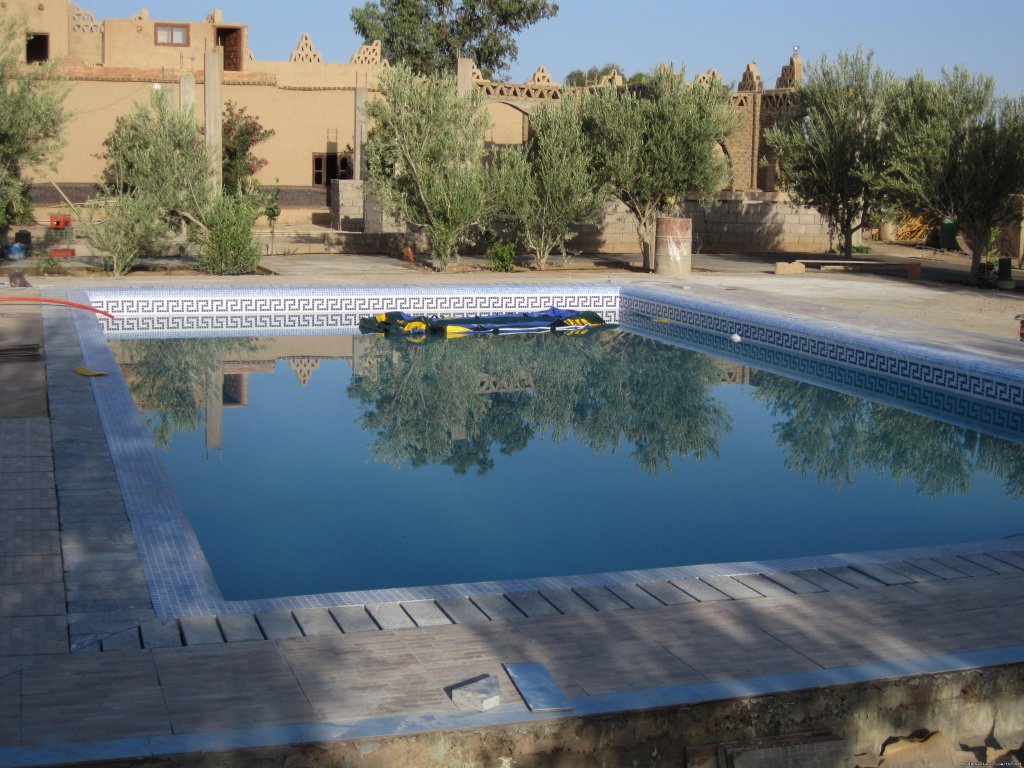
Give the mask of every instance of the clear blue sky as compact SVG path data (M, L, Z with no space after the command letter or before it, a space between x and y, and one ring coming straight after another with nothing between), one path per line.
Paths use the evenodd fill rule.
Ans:
M700 3L689 0L562 0L558 16L534 26L519 37L520 55L508 79L522 83L542 64L558 82L571 70L615 61L630 74L668 62L685 65L690 75L715 67L727 82L739 80L748 61L757 61L766 85L770 88L797 44L806 63L861 44L874 51L880 65L906 75L921 69L929 76L939 77L943 66L959 65L996 77L998 90L1014 96L1024 92L1024 67L1020 64L1024 30L1024 0L860 0L854 3L839 3L834 0L730 0ZM246 23L250 30L250 47L259 60L286 60L304 32L309 33L316 47L329 62L348 62L361 43L353 31L348 12L359 3L324 0L285 0L281 2L234 0L79 0L79 4L99 19L130 17L146 6L154 19L171 21L202 20L215 8L222 8L226 23Z

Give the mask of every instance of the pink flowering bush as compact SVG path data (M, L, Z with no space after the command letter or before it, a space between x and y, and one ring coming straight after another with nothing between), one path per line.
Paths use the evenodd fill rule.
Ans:
M253 176L268 164L267 160L257 157L252 150L258 144L267 140L275 135L274 129L264 128L259 119L246 113L246 109L228 100L223 115L222 127L223 137L223 178L224 190L230 194L249 191L253 186Z

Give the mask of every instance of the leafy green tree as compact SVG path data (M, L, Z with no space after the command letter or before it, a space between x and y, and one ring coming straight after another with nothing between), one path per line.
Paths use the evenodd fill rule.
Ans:
M169 94L160 88L152 92L148 106L136 103L133 111L118 118L112 132L104 142L106 165L104 175L110 195L133 190L153 203L155 214L165 217L170 225L179 224L188 217L199 218L214 196L209 156L198 121L192 109L179 110L172 106Z
M872 215L884 204L887 175L892 163L894 126L887 120L887 109L894 95L895 78L875 65L872 54L858 48L855 53L841 52L832 63L823 55L818 64L809 66L805 82L794 92L792 109L788 120L767 130L764 136L766 144L777 157L782 185L790 194L794 202L817 210L841 238L844 256L852 257L854 234L870 223Z
M367 143L367 168L370 191L379 196L385 211L399 220L424 228L429 238L434 266L443 270L459 257L459 246L472 244L481 228L487 225L496 213L498 201L493 193L491 178L485 159L484 135L490 122L477 93L457 95L454 77L420 78L405 66L388 67L381 73L379 85L382 97L367 103L366 113L375 122Z
M227 101L222 120L223 150L223 179L224 189L231 194L248 191L252 187L254 175L269 164L266 159L257 157L252 150L256 145L266 141L275 135L275 131L264 127L258 118L247 113L245 106L239 106L232 101Z
M213 274L226 275L246 274L253 271L260 263L262 252L253 230L256 219L265 212L266 198L258 188L230 195L225 194L216 198L204 214L203 227L198 229L195 238L198 249L197 257L200 269Z
M106 254L105 264L117 274L127 274L141 256L156 254L172 240L174 233L194 233L213 200L214 192L208 152L192 109L179 110L172 107L168 93L154 89L148 106L136 104L133 111L117 119L113 130L104 143L106 160L104 193L85 204L83 212L83 236L96 249Z
M63 143L62 134L71 114L63 105L68 90L54 61L25 67L23 60L27 30L24 22L12 17L10 11L0 9L0 244L5 240L10 225L26 220L31 215L31 202L27 194L26 172L31 168L53 164Z
M735 116L730 106L730 90L719 81L689 85L681 72L677 74L668 67L660 67L639 87L624 89L607 86L588 93L583 101L583 122L590 146L598 179L609 184L612 194L622 202L634 217L647 271L653 269L653 248L656 220L669 206L689 193L696 193L706 209L716 204L718 194L730 179L731 167L720 147L735 127Z
M590 85L597 85L601 79L614 71L622 74L624 70L620 65L610 62L601 67L592 66L585 71L580 69L574 69L567 74L563 81L563 85L567 87L582 87Z
M533 255L536 266L543 269L551 253L557 250L566 255L565 245L575 234L574 226L596 216L600 211L606 198L604 187L594 178L586 138L579 115L579 99L568 95L560 105L545 105L530 117L531 135L525 145L506 149L498 157L496 173L502 201L502 215L519 235L527 250Z
M381 40L384 54L392 64L403 64L418 74L426 76L453 71L457 57L462 56L473 59L484 76L490 78L505 72L518 55L515 35L543 19L554 17L558 10L557 4L543 0L380 0L368 2L352 10L350 16L356 32L366 41Z
M937 220L953 219L968 239L972 253L970 280L975 285L981 277L982 264L995 229L1020 217L1024 190L1024 96L996 98L994 79L955 68L938 82L927 80L920 74L907 80L893 102L891 122L900 126L892 194L905 208Z

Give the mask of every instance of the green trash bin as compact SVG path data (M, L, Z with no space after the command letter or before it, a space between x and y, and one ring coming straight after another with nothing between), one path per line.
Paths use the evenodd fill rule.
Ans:
M958 230L957 223L949 219L945 219L940 226L940 248L947 250L958 250L957 238Z

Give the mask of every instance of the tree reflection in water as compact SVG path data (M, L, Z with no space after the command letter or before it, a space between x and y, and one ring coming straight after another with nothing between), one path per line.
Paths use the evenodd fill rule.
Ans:
M811 475L839 486L850 483L853 473L866 468L891 475L894 481L909 479L916 483L918 492L934 496L965 494L969 491L971 474L976 471L989 472L1002 479L1006 494L1013 499L1024 497L1024 446L895 408L768 373L759 373L756 378L756 395L780 421L774 426L777 443L786 451L786 467L805 476Z
M174 432L194 432L199 428L211 386L219 383L224 361L244 351L254 351L259 348L259 341L242 338L187 338L183 339L131 340L115 342L115 355L122 365L130 391L158 445L167 450Z
M617 451L624 442L633 446L630 455L640 469L653 474L670 469L674 458L717 456L718 442L732 427L725 406L713 397L710 390L722 379L717 360L614 330L577 336L550 334L478 337L449 341L434 339L420 345L371 335L357 340L361 364L348 392L367 408L361 427L377 436L372 448L376 459L397 464L407 460L415 466L431 463L446 464L462 475L474 467L481 475L494 467L493 448L506 455L522 450L533 436L549 432L557 443L572 435L595 452Z

